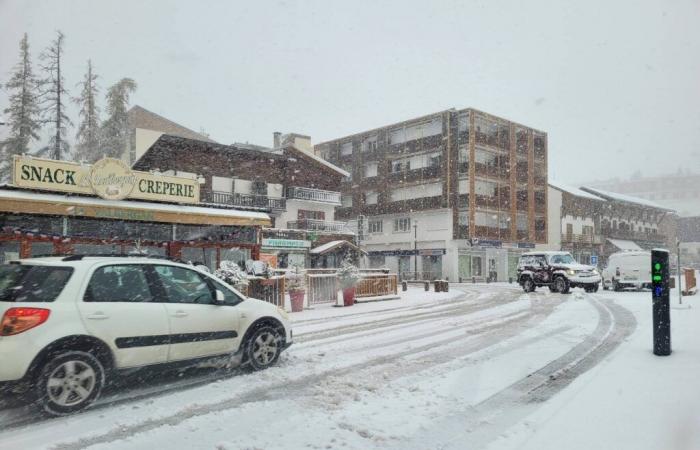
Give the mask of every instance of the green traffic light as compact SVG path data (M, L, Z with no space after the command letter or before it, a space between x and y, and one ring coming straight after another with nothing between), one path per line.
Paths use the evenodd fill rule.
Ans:
M653 281L655 281L660 282L662 279L661 275L654 275L653 277Z
M655 270L657 270L657 271L661 270L661 264L659 263L655 263L655 267L654 265Z

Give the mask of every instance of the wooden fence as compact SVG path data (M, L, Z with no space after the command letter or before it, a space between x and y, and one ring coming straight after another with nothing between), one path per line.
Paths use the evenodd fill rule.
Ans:
M327 303L336 303L338 296L338 279L336 273L311 273L306 275L307 293L308 302L309 306L316 304Z
M398 280L396 274L381 274L363 273L361 278L357 286L355 297L360 298L391 295L397 295Z

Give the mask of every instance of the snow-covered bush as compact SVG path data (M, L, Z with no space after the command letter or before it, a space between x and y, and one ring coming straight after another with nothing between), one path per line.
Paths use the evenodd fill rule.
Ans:
M242 288L248 286L248 275L233 261L226 260L221 262L220 268L215 271L214 275L229 284L237 288Z
M342 263L340 267L337 272L338 278L342 288L351 288L356 286L359 281L361 277L358 268L352 263L350 259L346 258Z
M286 279L286 285L289 292L297 291L298 292L306 292L306 281L304 273L300 270L298 266L296 266L291 270L287 271L285 275Z

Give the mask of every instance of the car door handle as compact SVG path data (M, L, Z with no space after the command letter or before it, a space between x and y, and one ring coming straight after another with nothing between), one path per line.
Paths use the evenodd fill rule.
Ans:
M184 311L180 310L175 312L171 315L174 317L184 317L188 316L188 313Z
M107 319L110 317L109 316L101 312L97 312L87 316L88 319L95 320L102 320Z

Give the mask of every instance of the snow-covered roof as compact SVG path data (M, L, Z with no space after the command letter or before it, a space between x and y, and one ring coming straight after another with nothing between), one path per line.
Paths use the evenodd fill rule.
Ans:
M348 241L344 240L335 240L321 245L310 250L310 254L323 254L328 252L338 247L346 245L350 247L355 250L360 251L364 253L360 248Z
M119 200L115 201L92 197L72 196L57 194L42 193L20 190L0 189L0 200L20 200L30 202L47 202L57 204L79 205L138 210L140 211L165 212L181 214L201 215L214 217L237 218L248 219L252 221L261 221L270 222L270 216L265 213L233 209L215 208L175 204L168 204L151 202Z
M608 239L607 240L619 249L625 251L639 251L643 249L633 241L617 239Z
M338 167L308 151L305 151L293 146L288 147L291 148L307 157L308 157L335 171L340 174L346 177L350 177L350 173L341 168Z
M593 194L582 190L578 188L567 185L562 183L550 181L549 184L552 187L560 191L565 192L578 197L591 199L600 201L604 201L606 200Z
M612 192L599 189L582 186L581 188L587 192L613 200L624 202L631 203L654 208L669 211L673 211L654 202L649 200L622 194Z

